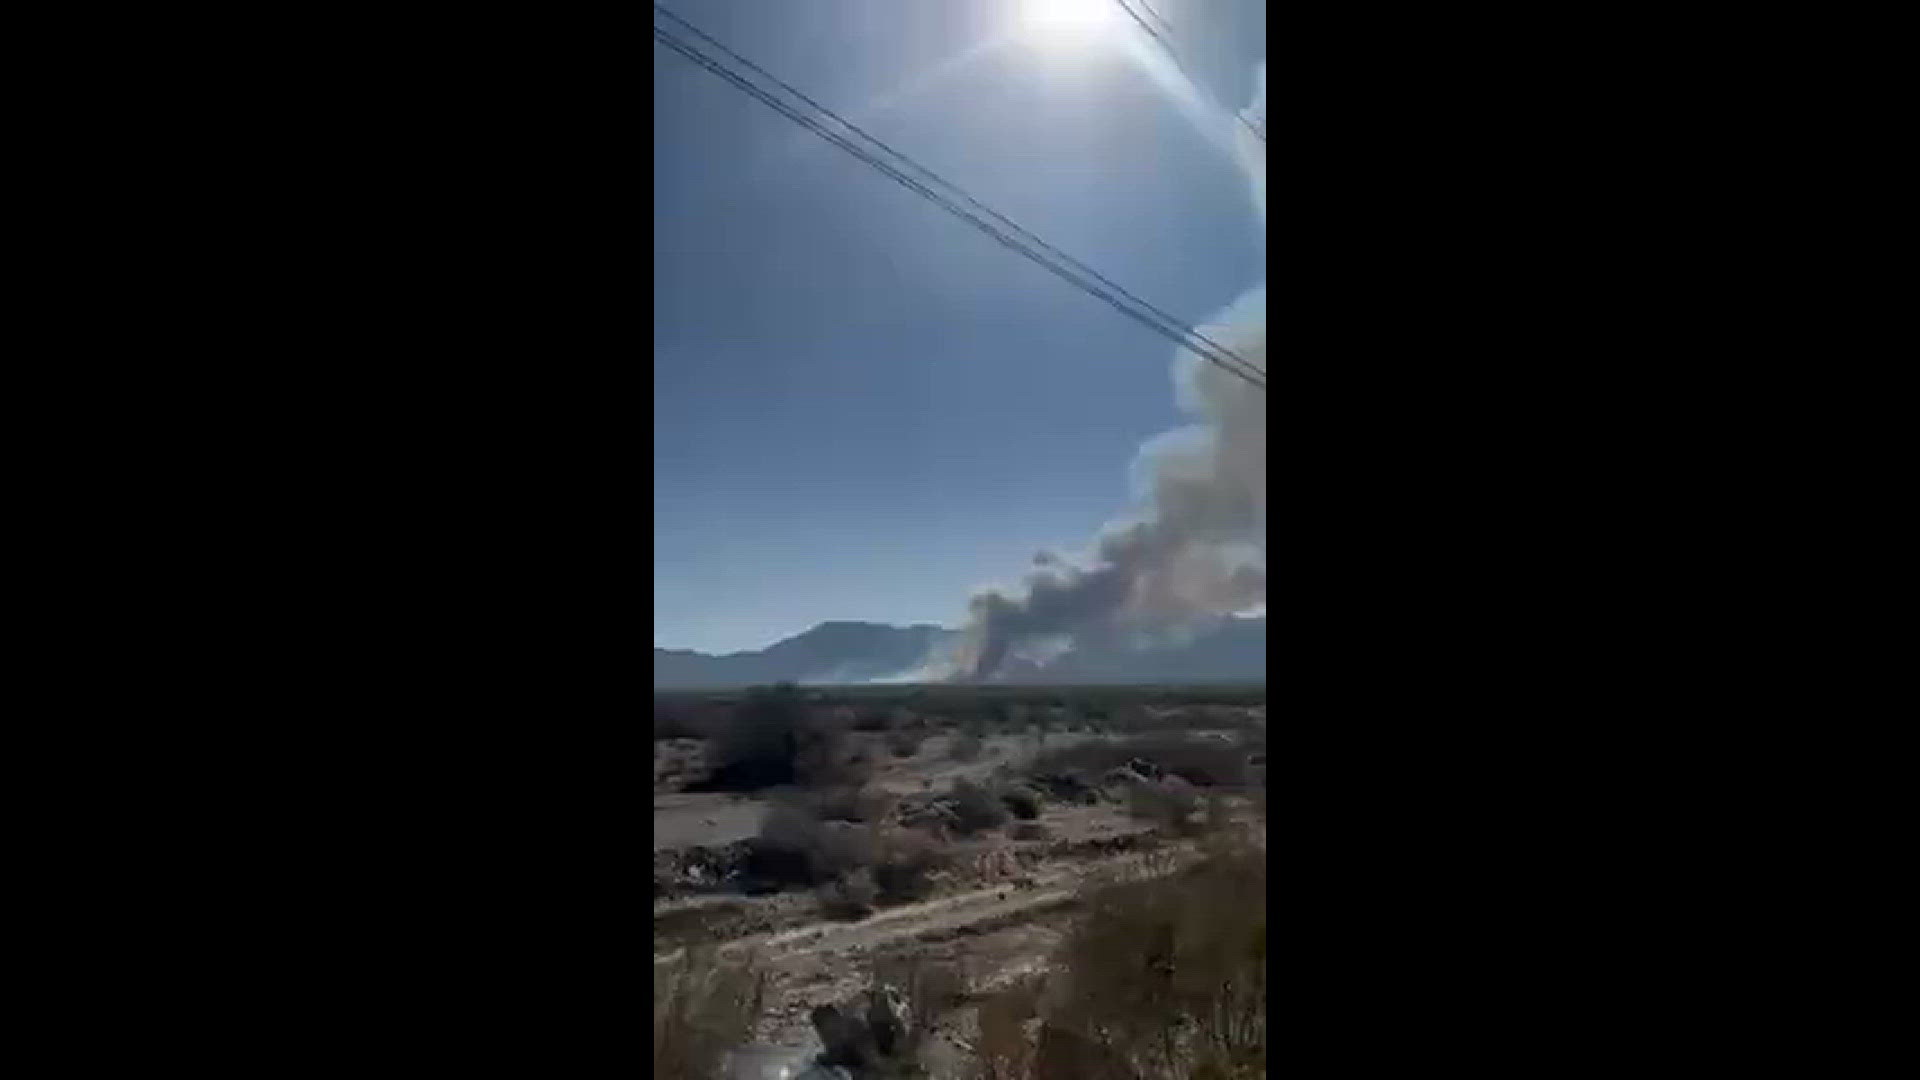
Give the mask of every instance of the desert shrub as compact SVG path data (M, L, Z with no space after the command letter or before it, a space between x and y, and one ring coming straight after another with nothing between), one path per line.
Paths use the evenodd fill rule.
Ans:
M890 751L895 757L908 758L917 754L924 740L924 733L918 729L898 729L888 736L887 744Z
M1181 781L1174 780L1169 782L1144 782L1133 785L1129 790L1128 800L1129 812L1134 817L1150 821L1159 826L1182 832L1191 831L1190 817L1201 806L1198 796Z
M865 754L846 737L847 713L818 706L789 683L773 687L752 689L725 720L711 723L715 768L709 780L688 790L748 791L795 783L808 785L859 784L872 774Z
M1219 848L1213 856L1181 871L1162 863L1157 874L1090 887L1081 897L1086 912L1054 958L1052 983L1040 998L1021 988L980 1003L981 1030L972 1075L1000 1080L1030 1080L1059 1076L1185 1077L1195 1080L1251 1080L1266 1073L1266 884L1264 855L1253 848Z
M900 833L889 835L878 843L872 870L879 901L890 904L904 903L925 899L933 890L933 872L946 863L937 848L923 836L916 834Z
M767 985L765 974L752 962L722 962L715 951L688 949L676 962L655 965L653 1003L653 1076L681 1080L705 1080L720 1075L726 1053L747 1041L764 1004Z
M823 913L830 919L857 920L872 914L879 895L872 870L861 866L821 887L820 892Z
M1014 824L1010 830L1010 838L1017 841L1042 841L1048 839L1050 833L1044 825L1033 821L1022 821Z
M1158 732L1113 741L1095 740L1052 748L1036 756L1031 770L1036 774L1077 774L1086 778L1098 777L1137 758L1154 763L1163 771L1200 787L1240 785L1248 780L1247 751L1233 743L1174 732Z
M964 731L954 737L949 748L949 755L952 760L964 762L976 761L981 755L984 747L984 741L980 735L969 731Z
M795 764L796 782L811 786L857 786L865 784L872 777L874 770L873 756L870 748L854 743L846 737L843 730L815 727L809 733L810 738L803 740L801 752Z
M894 801L892 797L876 786L838 785L796 794L792 797L819 819L825 821L877 822L886 816Z
M716 769L704 788L712 790L754 790L796 781L796 764L809 734L807 705L794 687L785 684L768 689L754 689L735 711L733 716L714 733Z
M1211 737L1197 737L1163 733L1133 741L1139 755L1154 761L1166 772L1201 787L1238 785L1247 781L1247 750L1233 742Z
M1064 997L1063 1021L1076 1030L1100 1032L1100 1043L1147 1066L1147 1074L1250 1078L1265 1074L1265 1021L1266 879L1264 854L1247 847L1221 853L1187 870L1162 877L1112 886L1089 896L1088 913L1064 948L1064 970L1072 991ZM1123 957L1114 950L1128 942L1134 951Z
M951 795L955 826L963 835L998 827L1007 820L1007 812L989 790L963 778L955 781Z
M830 883L873 861L871 834L861 827L824 823L804 801L780 800L770 807L758 834L749 847L745 873L753 879L777 887L816 887Z
M1025 821L1035 820L1040 814L1042 808L1038 797L1030 788L1018 787L1009 790L1002 794L1001 798L1004 805L1015 818Z
M663 741L682 738L700 738L701 734L690 713L686 709L670 706L664 706L657 703L652 727L652 741Z

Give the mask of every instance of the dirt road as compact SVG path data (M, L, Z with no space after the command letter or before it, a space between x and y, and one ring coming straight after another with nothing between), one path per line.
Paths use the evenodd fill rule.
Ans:
M788 930L739 938L718 947L727 956L755 950L766 962L777 963L803 954L822 952L868 952L908 939L938 937L1061 907L1071 903L1081 882L1095 871L1155 874L1168 872L1191 854L1185 847L1171 847L1158 852L1131 854L1085 864L1056 869L1033 876L1031 888L1006 884L889 908L857 922L822 921ZM655 964L668 963L682 956L684 949L655 954Z

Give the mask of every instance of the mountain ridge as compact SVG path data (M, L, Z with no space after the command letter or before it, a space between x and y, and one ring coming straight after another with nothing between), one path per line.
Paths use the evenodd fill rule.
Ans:
M727 688L783 682L826 684L906 680L959 645L961 631L926 623L906 627L852 620L830 620L762 648L715 655L681 649L653 648L655 689ZM1229 618L1182 641L1142 647L1113 643L1077 647L1044 662L1020 659L1010 661L990 682L1008 684L1116 683L1265 680L1266 620L1259 618Z

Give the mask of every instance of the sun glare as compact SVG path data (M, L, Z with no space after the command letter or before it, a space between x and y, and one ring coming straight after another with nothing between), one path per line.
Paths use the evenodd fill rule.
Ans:
M1114 25L1114 16L1120 13L1114 0L1020 0L1020 20L1027 35L1046 46L1071 48L1085 46L1108 32Z

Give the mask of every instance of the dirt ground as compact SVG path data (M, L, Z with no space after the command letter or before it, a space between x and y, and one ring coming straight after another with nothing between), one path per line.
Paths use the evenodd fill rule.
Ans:
M655 964L673 961L689 944L718 945L726 952L752 952L771 972L771 1002L755 1029L755 1041L738 1055L736 1076L755 1078L789 1075L820 1049L808 1017L813 1006L845 1000L865 985L877 965L907 961L953 966L969 996L983 994L1041 969L1070 925L1082 887L1097 875L1162 871L1194 853L1192 842L1158 832L1113 801L1081 806L1047 801L1038 820L1044 838L1013 840L1011 826L946 844L951 864L927 900L878 910L860 921L830 921L811 892L787 892L763 896L716 893L655 900ZM678 790L698 769L699 747L677 740L655 744L654 851L667 853L737 844L755 835L769 806L764 799ZM958 778L977 780L1024 769L1043 745L1030 734L991 736L977 761L952 760L953 734L931 735L911 757L894 757L877 734L868 737L876 751L873 784L899 796L944 791ZM969 1042L971 1020L964 1006L942 1020L925 1062L934 1076L951 1075ZM1236 802L1236 817L1264 838L1264 818L1254 818L1250 799ZM1046 749L1107 735L1048 733Z

